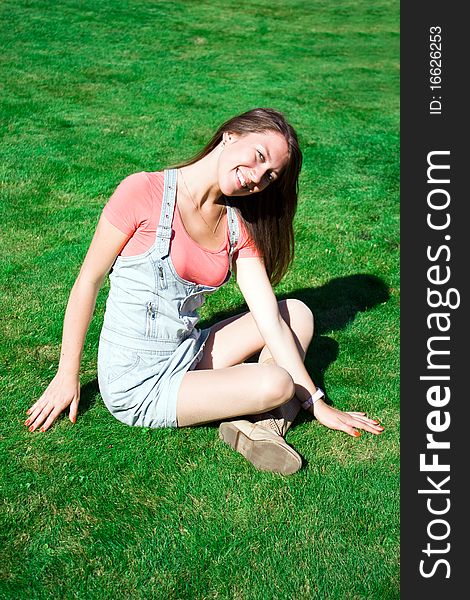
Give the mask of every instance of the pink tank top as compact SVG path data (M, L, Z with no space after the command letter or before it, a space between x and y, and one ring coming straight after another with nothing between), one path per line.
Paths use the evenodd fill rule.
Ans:
M154 243L162 205L164 177L163 171L156 172L141 172L126 177L119 185L103 209L103 213L107 220L121 231L131 237L121 251L121 256L133 256L145 253ZM174 234L171 242L170 255L174 266L179 276L188 281L209 286L219 286L225 280L228 269L228 255L230 247L228 233L224 243L219 249L213 251L202 247L190 237L186 230L176 206L174 214L173 226ZM261 256L240 221L240 232L234 259ZM226 216L224 216L220 225L226 227Z

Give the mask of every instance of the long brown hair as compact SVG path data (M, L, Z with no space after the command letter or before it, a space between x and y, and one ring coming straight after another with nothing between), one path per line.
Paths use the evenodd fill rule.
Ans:
M270 108L256 108L227 120L219 127L211 139L202 150L186 162L175 165L175 168L190 165L201 159L218 146L225 131L243 135L251 133L265 133L269 131L281 133L286 140L289 150L289 161L277 179L254 197L225 197L226 202L235 208L249 235L262 255L268 276L272 285L280 283L294 257L294 240L293 221L297 206L298 190L298 179L302 164L302 156L296 132L281 112Z

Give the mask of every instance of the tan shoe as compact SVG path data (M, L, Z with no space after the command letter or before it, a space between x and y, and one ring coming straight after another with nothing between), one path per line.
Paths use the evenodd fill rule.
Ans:
M244 420L222 422L219 428L219 437L235 450L241 454L259 470L275 472L285 475L294 473L300 469L302 465L301 457L284 439L274 431L259 424Z
M295 419L301 408L301 404L295 396L290 401L277 408L265 413L249 416L249 420L259 425L268 429L271 429L283 437L284 437Z

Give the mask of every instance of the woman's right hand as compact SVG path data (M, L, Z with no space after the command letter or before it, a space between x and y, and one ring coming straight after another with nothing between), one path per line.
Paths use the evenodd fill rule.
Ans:
M80 396L80 383L78 375L71 375L58 371L42 395L26 412L28 417L24 424L29 427L29 431L32 432L39 428L43 432L47 430L63 410L70 406L69 415L69 420L75 424L77 415Z
M79 372L81 355L88 327L93 314L96 298L104 278L111 268L120 250L125 244L131 234L125 234L113 225L102 215L78 277L71 291L65 314L59 368L56 374L40 398L27 411L28 417L24 423L32 432L40 427L40 431L46 431L62 411L70 405L69 418L72 423L76 422L80 393Z

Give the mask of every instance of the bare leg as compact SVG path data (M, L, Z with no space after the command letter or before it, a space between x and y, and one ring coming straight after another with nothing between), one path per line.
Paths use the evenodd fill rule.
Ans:
M186 373L181 384L177 404L177 421L179 427L194 425L217 420L229 419L240 415L261 413L279 406L292 398L294 391L294 385L291 377L285 370L275 365L244 364L231 367L212 370L196 370Z
M185 374L179 392L177 406L177 420L179 426L193 425L216 420L228 419L242 415L263 413L288 402L294 395L294 386L289 374L283 369L273 364L239 364L261 350L260 362L268 362L270 355L259 332L251 313L245 313L221 322L213 327L205 346L203 357L196 369ZM291 328L303 357L313 334L313 318L310 310L298 300L288 300L279 302L280 313Z

